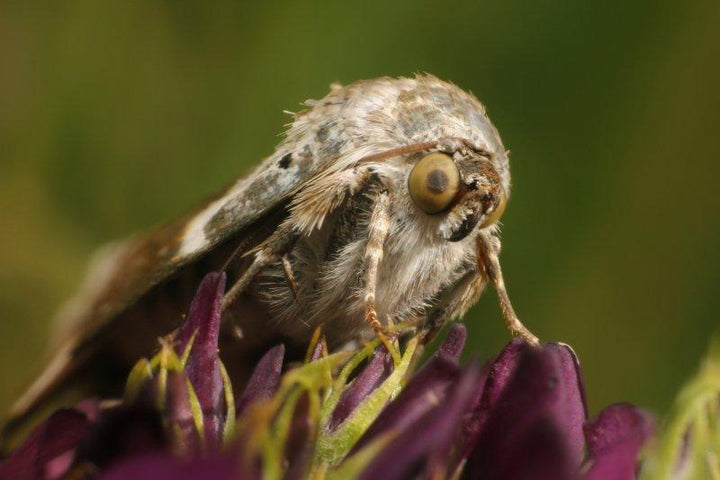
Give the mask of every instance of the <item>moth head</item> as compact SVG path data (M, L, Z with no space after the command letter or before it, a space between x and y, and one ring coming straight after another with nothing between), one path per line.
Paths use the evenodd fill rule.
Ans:
M445 239L453 242L461 240L466 237L477 228L485 228L494 225L501 217L507 202L507 195L500 175L495 168L490 154L486 152L443 152L437 151L418 155L408 175L407 186L408 193L416 209L420 211L419 215L428 216L427 220L437 225L440 235Z
M381 177L402 204L396 211L405 213L410 209L412 219L427 235L447 241L459 241L480 229L492 227L500 218L510 191L510 174L507 154L499 135L478 99L454 85L430 75L420 75L414 78L382 78L358 82L345 87L335 86L325 98L306 102L310 109L295 116L285 143L279 148L275 162L290 173L296 170L306 175L342 173L350 177L361 166L372 166L376 176ZM351 191L356 191L362 187L353 184Z

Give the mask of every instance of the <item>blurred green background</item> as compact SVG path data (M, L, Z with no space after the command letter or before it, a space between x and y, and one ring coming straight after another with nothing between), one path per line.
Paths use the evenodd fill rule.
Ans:
M485 104L511 152L515 191L504 219L504 266L511 295L523 321L541 338L572 343L582 360L592 410L612 401L629 400L663 413L680 385L695 369L717 324L720 274L720 112L720 5L716 2L637 1L633 2L495 1L236 2L67 0L63 2L1 2L0 9L0 406L3 410L40 368L52 313L78 284L89 256L96 246L175 216L236 177L271 152L288 118L281 110L298 110L300 100L324 95L331 82L429 71L473 91ZM473 352L486 359L508 340L492 293L466 317Z

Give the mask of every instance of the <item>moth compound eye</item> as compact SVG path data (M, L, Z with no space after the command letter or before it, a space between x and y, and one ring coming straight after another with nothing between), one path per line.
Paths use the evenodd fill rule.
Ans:
M448 209L458 193L460 186L460 172L450 156L440 153L431 153L422 158L413 168L409 175L408 188L411 198L415 205L427 214L435 214L440 213Z
M480 228L483 228L491 225L495 223L500 219L504 212L507 202L507 197L503 191L500 195L499 200L493 211L488 214L483 221Z

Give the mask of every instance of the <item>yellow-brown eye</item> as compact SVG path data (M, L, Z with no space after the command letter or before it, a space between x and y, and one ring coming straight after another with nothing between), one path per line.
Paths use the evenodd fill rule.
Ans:
M408 187L411 198L416 206L428 214L437 214L448 209L458 193L460 186L460 172L450 156L440 153L431 153L422 158L414 167L410 173L408 183Z
M507 202L507 198L503 190L500 194L499 202L495 208L483 221L480 228L484 228L491 225L495 223L500 219L504 212Z

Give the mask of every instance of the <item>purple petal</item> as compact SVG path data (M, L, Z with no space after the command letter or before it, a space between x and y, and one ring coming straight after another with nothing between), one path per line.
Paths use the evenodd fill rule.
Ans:
M643 445L652 435L655 427L654 422L648 414L628 404L617 404L608 407L599 413L597 418L587 423L585 431L587 441L589 461L593 463L583 479L588 480L597 480L610 478L620 480L630 480L635 479L638 452Z
M310 362L318 360L322 358L328 354L328 350L327 343L325 337L322 337L316 344L311 355L309 360Z
M485 393L483 398L484 408L488 409L495 405L511 378L515 372L521 356L527 349L527 344L523 341L517 338L510 341L497 357L490 367L485 388Z
M554 423L545 416L534 423L531 428L518 437L509 437L508 442L482 453L477 450L468 458L468 462L461 478L466 480L480 478L490 480L568 480L574 477L569 473L572 469L564 439ZM496 455L495 459L489 458ZM500 450L507 448L507 451Z
M87 436L91 425L90 421L84 413L74 409L63 409L57 411L50 416L46 422L36 428L19 448L8 458L0 464L0 478L5 479L21 480L50 479L60 478L72 464L74 450L81 440Z
M176 347L178 354L181 355L191 338L198 332L198 336L200 335L199 331L207 328L207 324L212 322L213 317L220 318L222 299L225 287L226 277L224 273L211 272L203 278L191 303L186 321L178 330L175 337ZM205 332L206 336L212 335L212 332ZM198 343L199 338L195 338L195 344Z
M431 358L410 380L395 400L390 403L380 414L356 443L351 452L354 453L382 434L391 430L400 431L410 426L444 399L447 387L460 376L460 369L457 364L454 354L447 352L454 352L455 348L450 346L444 351L442 346ZM449 345L457 345L457 329Z
M272 397L277 389L282 370L285 349L284 345L280 344L267 351L256 366L244 390L237 403L236 412L239 417L247 408L251 404L257 401Z
M559 345L549 345L539 349L522 344L518 347L511 344L505 352L510 356L489 376L483 402L489 409L476 444L469 458L465 474L467 478L474 478L482 472L484 478L497 479L512 478L567 478L571 472L578 468L584 447L582 439L580 418L584 419L585 407L574 356L569 348ZM503 367L517 365L514 372ZM504 381L490 383L499 379Z
M81 401L75 405L74 409L79 411L85 414L88 419L92 422L96 422L100 413L101 409L100 404L100 400L96 398L88 398Z
M221 310L226 278L224 273L208 273L203 280L191 304L186 322L179 330L176 337L176 346L178 354L182 354L191 338L195 335L186 367L187 374L194 388L202 410L205 435L210 449L219 446L224 420L224 407L223 385L218 350Z
M78 460L89 462L101 468L113 464L119 459L135 455L164 449L168 446L168 442L160 414L153 405L135 404L131 406L124 406L101 412L97 423L90 434L84 440L78 448L77 456Z
M421 477L445 478L448 460L454 439L461 429L462 417L473 397L480 379L480 369L471 363L461 373L448 390L445 399L411 424L398 431L396 435L371 462L362 473L359 478L364 480L381 478L390 480L394 479L415 478L419 472L426 472Z
M187 385L187 378L184 372L170 371L167 377L167 404L164 412L166 421L178 428L171 430L179 434L172 439L178 443L181 451L196 454L200 453L200 440L190 404L190 397ZM219 445L219 439L208 447L215 450Z
M633 440L643 442L650 438L654 431L654 422L648 414L630 404L621 403L609 406L602 410L595 419L588 421L585 427L585 433L589 456L595 457L600 455L624 441Z
M466 342L467 332L466 328L463 324L455 323L449 329L445 339L438 349L437 354L444 356L448 359L458 362Z
M309 408L310 405L307 393L305 393L299 399L296 405L287 439L285 443L285 460L287 467L283 480L299 480L307 478L307 473L311 464L314 449L316 432L315 421L311 418Z
M75 450L70 450L57 456L53 459L47 462L45 465L43 478L46 480L60 479L69 471L75 460Z
M461 459L467 457L472 449L486 421L491 409L495 404L507 385L509 379L515 371L522 351L526 348L523 341L515 339L508 343L496 358L490 363L484 365L482 372L484 378L478 385L470 410L466 415L463 432L458 449Z
M183 462L167 453L136 456L114 466L101 475L100 480L234 480L252 479L253 477L241 474L238 470L237 460L225 457L217 457L189 462Z
M584 385L578 359L575 353L567 344L551 343L544 347L545 352L552 352L558 360L560 365L560 388L564 397L555 406L554 418L560 423L560 428L565 434L572 451L571 461L578 465L582 462L585 448L584 424L588 416Z
M480 371L479 377L473 394L467 409L463 414L462 429L456 440L454 449L455 455L452 463L450 464L453 470L457 468L464 459L470 454L480 432L481 418L481 412L479 407L483 396L487 379L490 369L491 364L485 364Z
M582 478L584 480L605 480L609 479L616 480L635 480L638 460L637 455L639 449L639 445L629 446L622 448L618 448L612 449L596 460Z
M376 389L393 371L393 364L392 357L384 346L381 346L376 349L371 360L342 395L338 403L333 412L329 425L330 430L333 430L346 419L365 398L368 395Z

